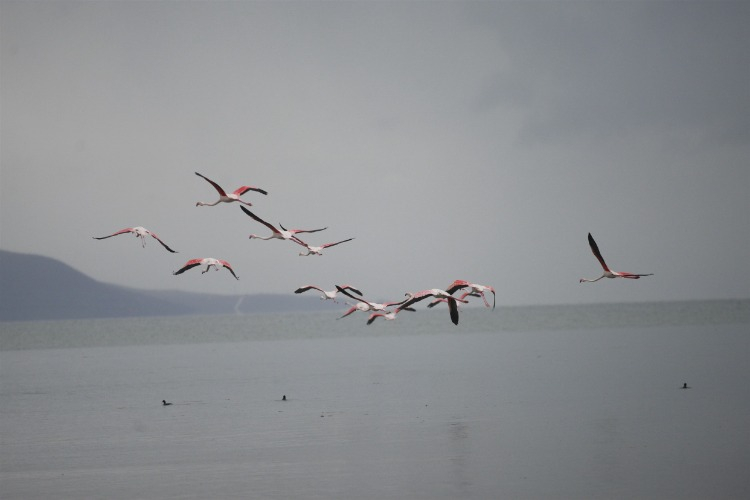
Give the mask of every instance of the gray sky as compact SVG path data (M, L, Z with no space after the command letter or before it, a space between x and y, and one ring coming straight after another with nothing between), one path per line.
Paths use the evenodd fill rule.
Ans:
M750 3L745 2L0 2L1 106L0 248L55 257L99 280L135 287L222 293L287 293L308 282L332 289L334 282L355 284L371 299L395 299L407 291L446 286L456 278L495 286L499 305L750 297L750 67L748 63ZM352 237L356 240L328 249L322 257L298 257L299 247L289 242L248 240L249 233L268 233L234 204L196 208L195 201L214 201L216 193L195 171L232 190L244 183L263 187L270 195L245 194L259 216L287 227L329 227L306 238L312 245ZM601 271L586 242L590 230L614 270L656 273L651 278L578 284L579 277L597 277ZM187 259L208 256L230 261L241 280L226 273L172 275ZM180 254L169 254L152 239L144 250L132 235L97 241L92 239L135 224L150 228Z

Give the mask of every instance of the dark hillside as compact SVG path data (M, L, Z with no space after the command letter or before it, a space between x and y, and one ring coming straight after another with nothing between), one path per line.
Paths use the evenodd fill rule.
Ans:
M0 321L97 318L139 316L164 316L190 314L220 314L322 310L345 307L326 301L320 301L314 293L301 296L292 294L264 294L237 296L206 294L164 290L139 290L99 282L55 259L36 255L24 254L0 250Z
M105 317L142 316L184 314L191 312L190 307L150 296L138 291L96 281L63 263L47 257L17 253L0 250L0 320L63 319Z

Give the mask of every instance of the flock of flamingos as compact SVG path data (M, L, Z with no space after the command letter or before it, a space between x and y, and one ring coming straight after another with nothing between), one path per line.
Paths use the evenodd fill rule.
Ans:
M430 308L442 303L447 304L452 322L457 325L459 320L458 303L468 303L467 297L481 297L486 307L495 309L495 290L492 286L477 284L462 280L456 280L444 289L428 289L413 293L406 293L403 300L396 302L377 303L363 299L361 291L350 285L336 285L335 290L327 291L315 285L306 285L294 290L298 294L314 289L322 293L321 299L335 301L339 292L356 302L338 319L348 316L356 311L370 312L367 324L371 324L377 317L392 321L401 310L414 311L413 304L429 297L433 300L428 304ZM267 196L267 191L253 186L242 186L228 194L219 184L195 171L196 176L201 177L213 186L219 194L219 199L213 203L197 202L195 206L213 206L223 203L238 202L245 206L240 207L248 216L270 229L271 235L264 237L252 233L248 238L265 240L276 239L292 241L306 249L299 256L322 255L323 249L351 241L351 238L316 246L311 245L298 238L298 234L319 232L328 228L308 229L286 229L280 223L278 228L262 219L248 209L252 204L239 198L251 190ZM654 273L640 274L611 271L605 262L594 239L589 232L588 241L593 253L603 268L603 272L599 277L592 279L581 278L579 282L596 282L603 278L617 278L638 279L643 276L649 276ZM174 275L179 275L194 267L206 266L202 273L206 273L212 266L217 272L221 266L228 270L235 279L239 279L229 263L224 260L208 257L188 260ZM141 239L142 246L145 247L146 235L156 239L168 252L177 253L154 233L140 225L122 229L110 235L93 238L100 240L123 234L130 233ZM494 297L491 307L484 292L491 292ZM460 290L465 290L459 297L453 295Z

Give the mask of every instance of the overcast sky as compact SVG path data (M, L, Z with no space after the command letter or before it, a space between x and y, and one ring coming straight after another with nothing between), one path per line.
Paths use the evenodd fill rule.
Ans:
M134 287L220 293L289 293L302 284L353 284L374 300L399 298L407 291L445 287L456 278L492 285L503 305L750 297L750 2L519 2L0 2L1 88L0 249L52 256L101 281ZM267 229L243 214L237 203L196 208L196 201L215 201L217 194L195 171L232 190L246 183L269 191L244 195L261 218L293 228L329 227L304 239L314 245L354 237L316 257L298 257L301 247L289 242L249 240L249 233L269 234ZM615 270L656 274L644 279L579 284L578 279L602 274L586 240L592 232L607 262ZM145 249L130 235L99 241L91 239L136 224L149 228L180 253L172 255L151 239ZM190 258L224 258L234 266L239 282L226 272L171 274Z

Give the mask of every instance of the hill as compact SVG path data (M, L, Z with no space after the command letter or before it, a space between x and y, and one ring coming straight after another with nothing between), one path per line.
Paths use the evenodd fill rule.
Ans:
M290 310L307 310L318 309L323 305L317 300L306 300L300 297L283 295L259 295L237 296L204 294L173 291L156 291L135 289L99 282L57 260L47 257L0 250L0 321L97 318L139 316L162 316L192 314L216 314L238 312L276 312Z

